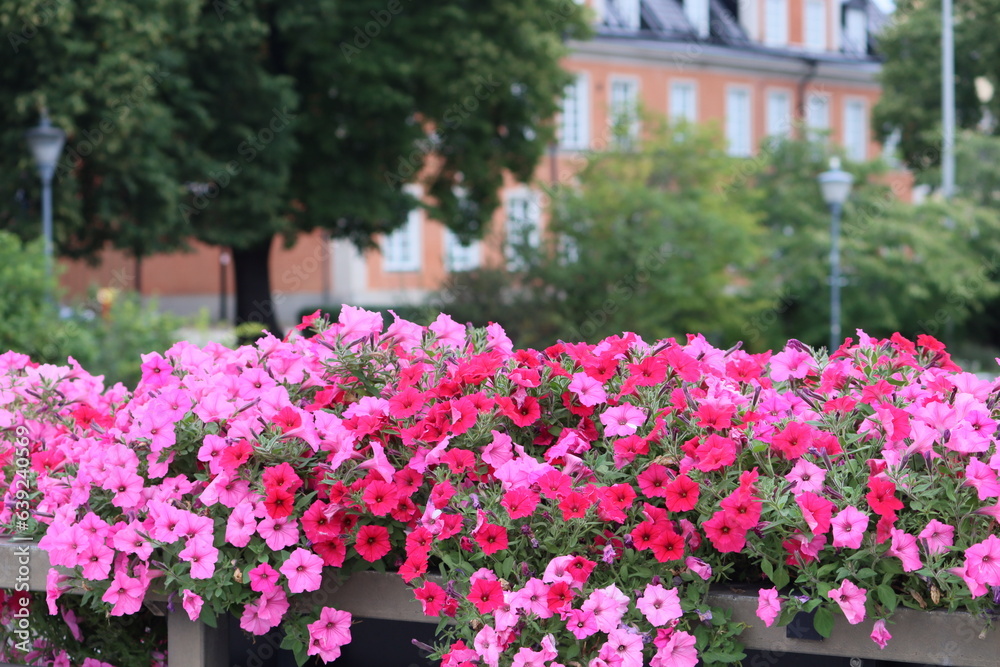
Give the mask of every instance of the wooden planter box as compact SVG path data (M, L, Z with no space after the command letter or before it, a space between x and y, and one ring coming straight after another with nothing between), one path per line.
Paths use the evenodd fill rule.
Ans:
M788 638L784 627L766 628L756 616L757 597L721 590L711 595L713 605L732 609L734 621L748 625L740 638L747 648L758 650L773 658L768 664L774 664L782 655L791 653L906 662L961 667L996 667L1000 662L1000 632L986 632L986 621L968 614L899 609L888 627L893 637L884 652L869 638L871 621L851 626L838 614L831 638L822 641ZM424 616L419 603L401 580L393 574L364 572L356 574L339 587L326 585L310 595L313 601L348 611L357 617L384 620L437 623L437 619ZM230 664L226 635L200 623L191 622L178 603L173 612L168 612L168 659L173 667L216 667ZM19 582L27 581L31 591L44 591L49 562L46 554L31 543L0 540L0 588L14 589Z

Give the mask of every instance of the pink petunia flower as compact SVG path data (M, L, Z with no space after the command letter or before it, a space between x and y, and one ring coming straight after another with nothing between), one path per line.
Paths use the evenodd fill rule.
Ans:
M596 618L592 612L582 609L572 609L566 617L567 628L578 640L582 640L595 634L598 630L597 622Z
M130 577L123 571L118 571L115 575L111 585L102 597L103 601L113 605L110 615L115 616L134 614L141 608L143 598L145 594L145 588L137 578Z
M485 625L476 636L473 643L475 649L485 664L491 667L498 667L500 653L502 649L500 645L500 639L496 631L490 625Z
M636 606L653 626L660 627L682 616L682 611L676 589L667 589L660 585L651 583L646 586L644 593L636 602Z
M281 572L288 580L288 588L291 593L300 593L318 590L322 582L323 559L303 548L297 548L280 567Z
M989 535L985 540L969 547L965 552L965 568L967 575L979 583L988 586L1000 586L1000 539L995 535Z
M190 575L192 579L210 579L214 574L219 551L212 544L210 539L199 537L189 539L186 546L178 555L179 559L191 563L191 570Z
M711 566L701 559L694 557L687 557L685 560L685 565L687 568L706 581L710 579L712 575L712 570Z
M643 667L643 645L642 638L636 633L623 628L618 628L608 633L608 641L601 647L600 656L610 664L619 667Z
M574 393L582 406L591 407L607 402L607 395L601 382L593 378L584 372L575 373L568 387L569 391Z
M348 612L325 606L320 613L319 620L307 625L310 638L310 647L307 653L311 655L319 655L328 662L336 659L340 653L340 647L350 643L351 639L350 627L352 622L352 615Z
M917 537L924 542L926 552L929 556L933 556L946 553L954 543L954 527L934 519L930 521L924 529Z
M792 493L799 494L805 492L820 493L822 492L826 474L825 470L803 458L798 458L792 469L784 478L793 484Z
M182 605L189 617L190 621L198 621L203 604L203 598L199 595L189 590L185 589L182 595Z
M618 406L610 408L600 415L600 419L605 428L604 433L607 437L619 436L623 437L633 435L646 419L646 413L641 409L636 407L629 403L624 403Z
M875 622L870 638L879 646L880 650L885 648L891 638L891 635L886 628L886 623L884 619L880 619Z
M276 588L279 577L279 572L266 562L260 564L252 569L247 573L251 589L256 592L268 593Z
M864 620L866 613L865 606L867 589L857 587L854 583L844 578L840 587L829 591L827 596L839 605L850 624L857 624Z
M684 631L674 631L666 642L656 653L650 662L650 667L694 667L698 662L698 656L696 646L696 637Z
M758 605L756 615L764 622L766 627L771 627L781 612L781 604L776 587L768 589L760 589L758 597Z
M833 530L833 546L859 549L870 521L868 516L852 505L839 512L832 518L831 523Z
M922 568L922 563L919 556L919 550L917 542L917 537L902 530L894 528L891 531L891 546L887 551L887 555L900 558L904 572L909 572Z

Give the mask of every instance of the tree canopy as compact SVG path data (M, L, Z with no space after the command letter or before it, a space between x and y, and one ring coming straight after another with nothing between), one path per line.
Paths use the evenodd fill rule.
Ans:
M0 94L14 102L0 111L4 169L0 169L0 226L34 236L36 186L22 132L36 122L38 105L47 104L54 122L68 131L68 158L60 172L57 249L64 254L91 256L108 241L139 256L178 245L190 237L233 248L238 287L237 321L258 320L275 327L265 264L273 238L320 228L361 245L401 224L415 201L402 188L419 177L433 204L432 214L465 239L481 235L495 207L505 170L522 180L529 178L552 134L551 120L569 76L559 66L567 38L587 35L582 7L568 0L413 3L409 0L288 0L96 0L88 3L0 0L0 29L15 36L14 56L0 59Z

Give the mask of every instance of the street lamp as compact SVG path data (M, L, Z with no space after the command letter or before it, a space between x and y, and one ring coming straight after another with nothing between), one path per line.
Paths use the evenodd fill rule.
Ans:
M51 277L53 270L53 259L52 190L51 188L57 162L62 151L66 135L62 129L51 126L47 111L42 109L39 125L27 131L25 135L37 166L39 175L42 181L42 207L44 250L47 277Z
M837 349L842 340L840 319L841 313L840 293L841 283L839 242L840 232L840 219L843 205L848 198L853 180L851 174L840 169L840 159L834 156L830 161L830 170L819 174L818 179L823 198L831 212L830 288L831 292L830 305L831 310L830 323L830 353Z

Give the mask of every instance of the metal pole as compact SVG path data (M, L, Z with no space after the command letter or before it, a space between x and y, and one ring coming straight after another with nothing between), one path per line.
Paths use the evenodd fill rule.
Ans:
M831 268L830 287L831 293L830 305L831 309L830 322L830 342L829 353L832 354L839 346L842 341L841 334L841 296L840 292L841 284L840 251L839 247L841 204L831 204L831 243L830 260Z
M942 0L942 112L943 134L942 159L942 195L947 200L951 198L955 189L955 157L954 153L955 133L955 102L954 41L952 0Z
M42 183L42 215L46 279L51 279L53 275L53 232L52 209L52 180L53 174L46 171L48 170L40 170Z

